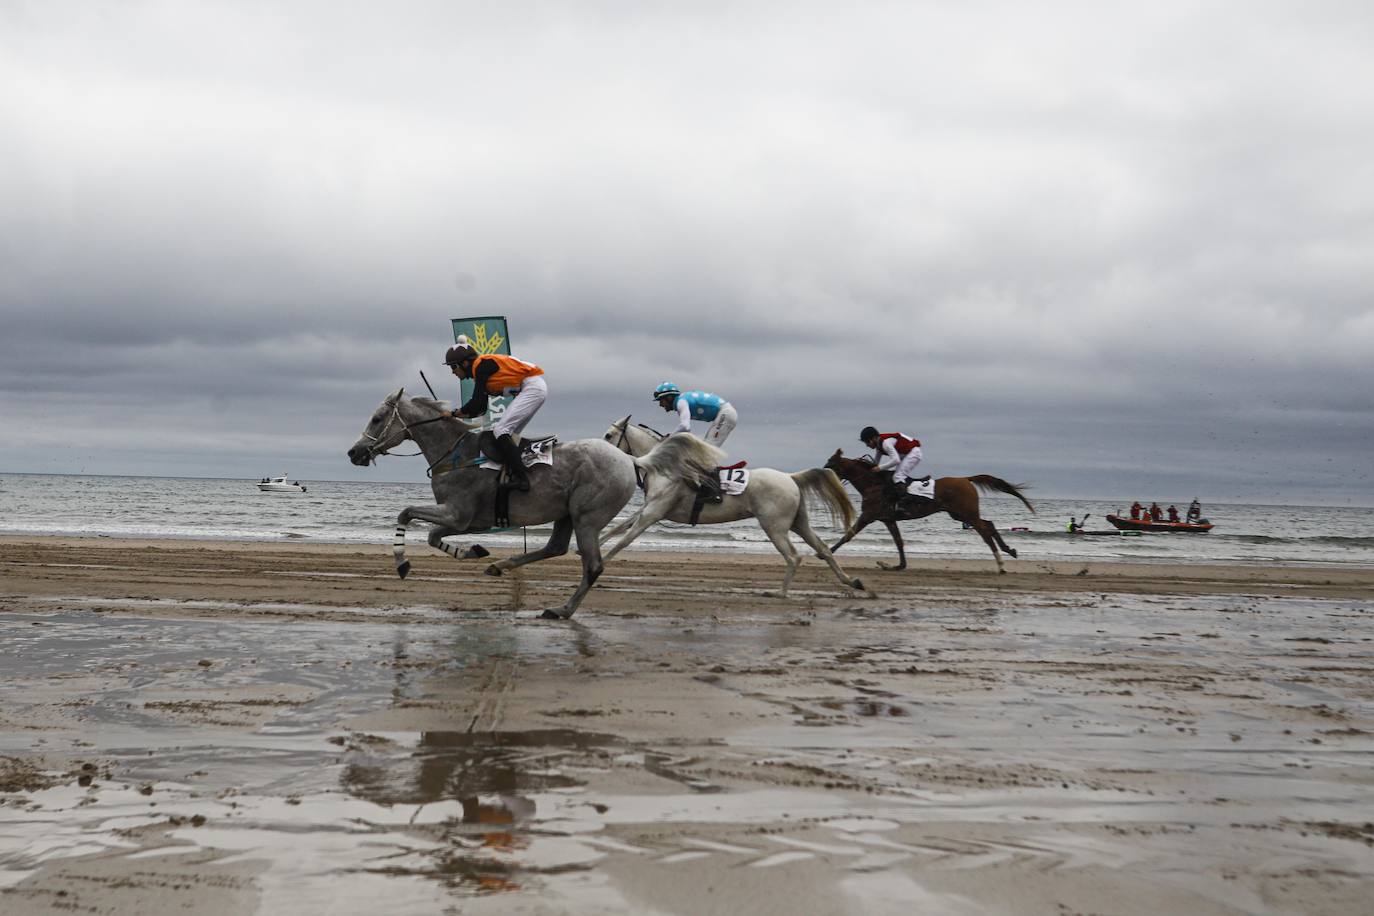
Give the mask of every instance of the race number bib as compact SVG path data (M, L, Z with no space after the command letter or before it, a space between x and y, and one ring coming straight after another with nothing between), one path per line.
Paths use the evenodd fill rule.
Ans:
M719 474L720 483L722 492L727 495L742 495L747 486L749 479L749 471L743 468L733 468L731 469L720 469Z

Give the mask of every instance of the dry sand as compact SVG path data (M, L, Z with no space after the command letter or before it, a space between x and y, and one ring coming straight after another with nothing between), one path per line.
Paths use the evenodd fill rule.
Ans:
M396 579L386 547L6 538L0 549L0 913L616 912L655 913L1366 913L1374 896L1374 570L1307 568L1014 562L998 577L989 561L918 562L902 573L840 555L879 597L847 594L814 558L802 567L788 600L763 594L781 581L775 557L631 554L613 564L571 623L534 620L536 610L563 602L577 578L575 557L539 564L500 579L416 545L410 579Z

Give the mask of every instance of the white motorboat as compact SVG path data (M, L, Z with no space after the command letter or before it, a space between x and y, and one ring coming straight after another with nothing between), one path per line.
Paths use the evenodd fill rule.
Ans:
M307 491L305 486L296 481L289 481L288 476L284 474L277 477L267 477L258 482L259 490L265 492L298 492L303 493Z

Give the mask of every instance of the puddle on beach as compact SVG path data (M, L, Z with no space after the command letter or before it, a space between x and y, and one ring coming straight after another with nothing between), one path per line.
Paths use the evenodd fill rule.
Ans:
M1278 830L1286 820L1339 823L1374 803L1365 779L1373 754L1369 698L1354 687L1368 646L1358 635L1363 613L1351 604L1235 598L1159 600L1125 608L1079 597L1025 601L1015 608L883 609L868 606L726 622L604 618L554 627L505 614L441 622L312 622L158 619L76 613L0 614L1 755L44 754L96 763L88 785L53 771L51 787L7 794L0 808L0 889L16 889L87 856L137 859L140 868L202 855L207 873L251 864L262 911L304 911L326 898L335 913L441 909L454 899L534 892L566 910L631 912L643 906L616 888L629 869L746 876L832 868L854 907L894 886L910 897L917 869L975 870L1010 861L1039 861L1044 868L1147 868L1146 873L1219 872L1240 855L1370 875L1364 844ZM356 732L343 723L425 697L434 680L499 657L521 669L547 662L575 687L578 660L642 651L646 677L660 657L730 703L777 710L769 723L666 741L606 730ZM1262 699L1270 708L1329 709L1328 731L1248 711ZM1198 894L1245 910L1248 890L1207 878ZM1189 664L1209 660L1230 674L1216 679ZM1252 846L1231 852L1238 824Z

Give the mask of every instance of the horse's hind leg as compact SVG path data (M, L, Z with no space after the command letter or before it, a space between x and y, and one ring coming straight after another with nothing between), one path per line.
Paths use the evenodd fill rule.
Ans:
M540 616L545 619L568 619L572 617L583 599L605 569L597 536L601 526L584 521L576 527L576 538L582 565L582 578L575 592L561 608L544 610Z
M786 568L780 597L786 598L791 581L800 562L800 558L788 537L788 529L782 527L778 524L764 524L760 518L761 526L772 543L782 556L786 564Z
M904 547L904 542L897 524L891 520L885 520L884 524L892 537L897 549L899 557L898 563L894 566L879 560L878 565L885 570L899 571L906 569L907 564Z
M555 523L550 539L543 548L515 557L499 561L488 566L485 571L488 575L499 576L506 571L534 562L563 555L567 553L573 530L571 518L566 516Z
M985 522L989 527L998 545L1002 551L1014 558L1018 556L1017 551L1006 544L996 527L989 522Z
M850 578L840 566L830 550L810 526L808 518L803 509L796 517L791 530L795 532L826 562L843 585L861 591L867 591L859 578Z
M998 568L999 573L1004 574L1006 571L997 546L998 535L994 526L985 520L975 516L969 522L979 534L992 552Z

